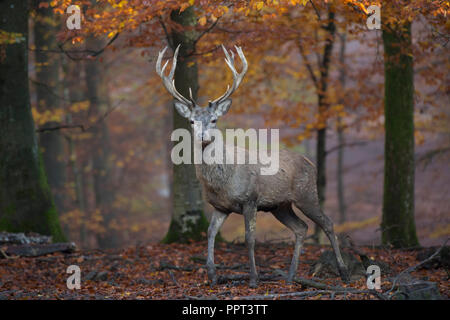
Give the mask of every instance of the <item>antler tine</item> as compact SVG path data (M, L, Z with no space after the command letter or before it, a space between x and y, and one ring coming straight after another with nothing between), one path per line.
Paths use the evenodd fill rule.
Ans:
M164 73L166 67L169 61L167 60L163 67L161 69L161 65L162 59L164 54L167 49L167 46L161 51L159 52L158 57L156 64L156 71L163 81L163 83L168 92L177 100L186 104L189 106L193 107L195 103L193 99L189 100L182 96L177 90L175 86L175 80L173 79L176 67L177 62L177 58L180 46L179 44L174 53L172 65L168 78ZM191 94L192 97L192 93Z
M162 72L161 65L162 58L164 54L167 49L167 45L163 50L158 53L158 58L156 64L156 71L160 76ZM168 60L164 66L165 69L166 64L167 66Z
M221 96L215 100L209 103L218 103L226 99L237 89L241 82L244 76L247 71L248 67L247 61L243 52L240 47L235 46L237 52L242 62L243 67L241 73L238 73L234 65L234 52L230 50L231 56L230 55L226 48L222 45L223 50L225 55L225 61L231 71L233 75L233 83L230 88L229 84L225 93Z
M174 53L173 59L172 66L169 76L170 79L173 79L177 63L177 60L179 49L181 45L182 44L179 44L176 49Z
M191 102L195 105L196 103L193 97L193 95L191 87L189 87L189 94Z
M229 52L228 51L224 46L223 44L221 45L225 55L226 56L225 61L227 61L227 60L231 62L234 62L234 54L230 49L231 55L232 53L233 58L230 58Z
M241 72L242 76L238 78L238 82L236 86L237 87L239 86L243 78L243 75L247 72L248 68L248 64L244 54L241 47L235 46L237 52L242 62L242 70Z

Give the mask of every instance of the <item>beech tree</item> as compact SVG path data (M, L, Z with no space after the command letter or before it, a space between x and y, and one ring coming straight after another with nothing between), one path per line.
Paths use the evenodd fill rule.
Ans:
M382 225L382 241L386 244L391 244L397 247L409 247L418 245L414 215L414 191L415 169L414 152L415 148L414 137L414 79L412 45L411 20L393 20L388 18L400 13L396 6L386 3L383 9L383 37L385 76L384 103L385 117L385 148L384 157L385 161L384 176L383 214Z
M167 243L176 242L185 242L190 239L195 240L199 240L203 238L207 231L208 223L204 214L204 205L202 196L200 183L196 177L195 167L192 161L191 164L185 164L173 165L172 195L173 209L171 221L169 229L163 241ZM196 99L199 87L198 82L198 71L194 55L189 56L195 49L195 43L199 33L194 30L184 30L178 31L174 30L167 39L173 50L180 44L180 55L174 77L177 89L185 97L189 97L189 88L191 88L194 99ZM194 11L194 7L190 7L182 12L178 10L173 10L170 15L171 20L185 27L194 26L197 24L197 19ZM173 129L183 128L190 130L189 123L175 111L173 113Z
M39 150L31 110L29 98L28 73L28 1L5 0L0 3L0 15L3 53L0 59L0 155L0 230L15 232L36 232L46 235L52 235L54 241L60 241L64 239L60 226L57 213L47 180L41 154Z
M62 92L60 78L61 63L62 59L61 55L50 51L57 49L57 43L56 36L58 29L58 21L51 8L47 6L40 6L45 1L39 0L33 1L34 19L33 29L35 50L34 53L36 63L34 84L36 89L37 108L38 112L50 114L55 114L60 107ZM64 155L64 137L58 130L50 131L42 130L39 135L39 144L41 148L44 164L48 179L58 211L63 211L65 207L65 198L64 190L66 181ZM39 129L49 127L53 127L59 124L55 121L49 121Z

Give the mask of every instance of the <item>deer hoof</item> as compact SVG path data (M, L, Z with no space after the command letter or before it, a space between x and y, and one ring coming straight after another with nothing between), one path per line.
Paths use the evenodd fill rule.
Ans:
M340 274L341 278L344 283L348 283L350 282L350 278L348 270L344 269L342 269L341 271L340 269Z
M210 287L216 286L217 284L217 277L215 274L213 277L209 277L210 283Z
M217 284L217 275L214 269L210 268L212 269L208 269L208 277L210 281L210 285L213 286Z
M286 282L287 284L291 284L295 281L293 281L296 274L295 270L294 272L292 272L290 271L287 275Z
M257 288L258 286L258 281L255 279L250 279L249 286L251 288Z
M217 285L217 278L213 279L210 279L210 287L213 287Z

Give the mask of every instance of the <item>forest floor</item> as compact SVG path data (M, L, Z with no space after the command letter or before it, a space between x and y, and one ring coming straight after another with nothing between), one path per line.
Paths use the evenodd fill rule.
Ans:
M260 277L259 287L255 289L248 288L248 260L246 247L242 244L220 243L216 244L215 259L219 276L228 275L227 279L220 277L218 286L210 287L205 266L206 242L187 244L153 244L131 247L126 249L79 251L67 254L57 253L39 257L0 257L0 299L254 299L377 299L390 298L395 289L389 293L394 280L399 273L419 263L418 257L427 249L404 250L368 247L357 247L360 252L383 265L381 275L381 289L376 292L368 290L365 276L357 276L348 284L343 283L336 275L329 274L325 277L320 278L312 272L320 255L329 250L328 246L305 245L300 260L298 271L298 281L293 284L288 284L280 278L281 270L288 271L293 249L292 243L256 243L256 259ZM442 299L450 299L450 287L448 267L428 265L426 269L421 266L407 274L415 279L437 283ZM68 290L66 282L69 275L66 271L69 265L78 265L81 271L81 289ZM428 249L434 252L439 248ZM342 250L349 252L348 248Z

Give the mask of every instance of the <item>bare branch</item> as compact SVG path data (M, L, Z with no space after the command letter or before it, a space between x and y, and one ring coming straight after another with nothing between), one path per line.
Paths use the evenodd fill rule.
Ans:
M213 48L209 50L202 52L198 53L194 52L192 52L186 55L185 57L196 56L200 56L215 52L216 51L222 46L218 45Z
M352 147L361 145L365 145L370 142L366 141L360 141L358 142L346 143L338 145L334 147L333 147L326 151L326 155L327 155L342 148L347 147Z
M321 18L320 13L315 5L312 0L309 0L309 1L314 9L318 18L319 21L321 21Z
M65 101L69 103L74 103L81 102L84 100L71 100L59 95L59 94L56 93L54 87L51 86L45 83L37 81L37 80L30 78L29 77L29 81L34 84L41 87L45 88L48 93L60 100Z
M168 43L170 48L173 50L174 50L174 47L172 39L169 34L165 24L161 16L158 16L158 19L161 26L164 32Z
M109 114L119 107L119 106L123 101L123 99L118 102L116 106L113 107L107 111L96 121L92 124L88 126L84 124L65 124L57 126L40 128L36 129L36 132L40 133L50 131L54 131L64 129L69 129L78 128L82 131L84 132L94 127L104 120Z
M48 52L59 53L63 53L70 59L74 61L86 60L89 57L95 57L99 55L104 52L106 48L112 44L118 37L120 33L116 33L108 42L104 47L99 50L92 50L88 49L82 50L67 50L63 48L64 43L59 43L58 46L59 50L53 50L35 49L27 48L31 51ZM80 58L81 57L75 57L71 55L74 54L86 54L86 55Z
M416 156L416 164L420 163L424 163L424 167L426 167L431 161L434 157L439 155L450 151L450 147L446 147L442 148L439 148L428 151L424 154L420 156Z
M319 89L319 86L317 78L314 73L312 66L307 56L304 51L303 47L300 40L298 40L297 42L303 60L313 82L317 90Z
M210 32L217 24L219 21L221 17L218 17L214 23L213 23L201 33L200 34L194 41L193 44L194 52L191 54L195 53L196 47L196 45L201 38L206 34Z

